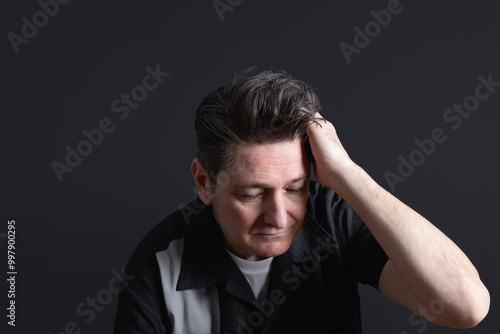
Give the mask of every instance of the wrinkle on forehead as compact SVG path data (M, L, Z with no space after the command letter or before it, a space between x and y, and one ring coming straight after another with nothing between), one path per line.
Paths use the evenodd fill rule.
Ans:
M309 162L305 151L304 144L300 140L286 141L262 144L242 144L237 147L234 153L233 163L233 167L241 170L237 178L237 183L246 182L244 183L259 182L269 178L269 181L284 183L303 176L309 176L309 171L308 167Z

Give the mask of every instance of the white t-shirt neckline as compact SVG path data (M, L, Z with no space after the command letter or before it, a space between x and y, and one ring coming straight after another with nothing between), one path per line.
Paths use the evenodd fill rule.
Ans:
M258 261L253 261L245 260L235 255L226 249L226 250L230 256L236 264L247 280L257 300L261 301L265 299L267 293L267 289L269 281L270 273L271 266L273 259L272 257L262 260Z

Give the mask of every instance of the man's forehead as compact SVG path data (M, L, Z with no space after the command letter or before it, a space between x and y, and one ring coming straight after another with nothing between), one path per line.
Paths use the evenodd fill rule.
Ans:
M239 189L262 188L273 188L274 184L266 182L266 181L249 179L249 180L242 179L235 182L234 187ZM307 182L309 178L309 175L303 174L305 175L291 179L285 179L282 181L283 185L293 185L301 183Z
M240 144L234 148L231 164L227 171L231 176L235 176L232 183L241 183L241 181L248 183L252 181L256 183L267 177L281 177L284 181L289 182L309 175L307 167L309 163L303 144L300 140L295 141L285 141L273 143L255 144Z
M233 149L233 156L242 160L248 160L249 163L258 162L262 159L282 158L293 159L301 159L304 148L304 143L300 140L288 140L266 143L244 143L236 145ZM260 160L255 160L256 157Z

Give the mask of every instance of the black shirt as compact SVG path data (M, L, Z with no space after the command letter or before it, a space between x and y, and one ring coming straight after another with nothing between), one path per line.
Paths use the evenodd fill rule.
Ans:
M211 206L204 206L198 199L167 217L148 233L135 250L125 269L125 274L134 278L127 281L120 294L115 323L115 333L217 333L361 333L360 304L357 288L359 282L377 287L380 274L388 258L368 229L348 204L330 189L311 180L307 212L301 229L287 252L273 259L266 300L260 303L256 301L252 291L244 276L224 249L222 235L213 215Z

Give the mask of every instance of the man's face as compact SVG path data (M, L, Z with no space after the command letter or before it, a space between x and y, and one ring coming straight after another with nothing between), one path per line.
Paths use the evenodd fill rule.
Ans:
M300 140L263 144L243 144L235 147L232 165L236 167L232 171L227 171L229 176L225 182L218 182L216 191L211 198L215 215L224 235L226 248L239 257L249 260L259 260L280 255L287 251L302 225L306 210L306 205L308 198L310 169L309 162L304 145Z

